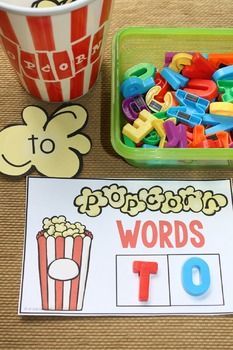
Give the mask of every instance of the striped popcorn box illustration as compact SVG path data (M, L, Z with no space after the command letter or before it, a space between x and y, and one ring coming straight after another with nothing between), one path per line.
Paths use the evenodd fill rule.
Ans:
M54 311L82 311L88 273L91 246L93 235L84 228L86 227L78 222L72 224L63 216L55 216L50 219L46 217L43 221L43 230L37 234L38 252L38 259L40 282L42 309Z
M113 0L76 0L66 5L44 8L33 8L29 7L8 4L6 0L2 0L0 12L0 39L10 62L24 88L35 97L48 102L62 102L76 99L87 93L92 87L96 81L101 67L112 7Z

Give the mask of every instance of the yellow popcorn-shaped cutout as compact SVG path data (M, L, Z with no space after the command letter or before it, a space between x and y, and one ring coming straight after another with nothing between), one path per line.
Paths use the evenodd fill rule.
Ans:
M93 190L87 187L83 187L81 191L81 194L74 199L74 205L78 208L78 212L82 214L84 213L91 217L99 216L102 211L102 208L108 205L108 199L105 197L103 192L99 190L97 191L91 191Z
M191 65L192 61L192 55L187 53L178 53L173 56L172 61L169 66L172 70L176 72L180 72L186 64L187 65Z
M0 132L0 172L8 175L17 176L27 173L31 168L35 167L39 173L49 177L72 177L76 175L81 168L82 162L82 155L88 153L91 147L90 140L78 131L86 124L87 118L87 112L81 105L74 104L59 108L50 119L42 108L35 106L29 106L24 109L22 117L24 123L20 125L9 126ZM64 217L54 218L57 224L64 222ZM49 221L45 223L49 225Z
M153 123L155 119L155 118L151 113L144 109L140 113L138 118L134 121L133 125L129 124L129 123L124 126L122 132L122 133L136 143L138 143L148 134L153 130Z

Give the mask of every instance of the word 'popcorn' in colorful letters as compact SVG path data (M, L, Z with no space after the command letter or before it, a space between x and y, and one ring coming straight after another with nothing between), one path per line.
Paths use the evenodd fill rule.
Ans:
M12 65L19 74L24 74L27 78L38 79L43 78L43 80L50 81L62 80L73 77L81 70L85 68L90 63L94 63L100 55L103 41L104 27L103 27L94 34L93 39L89 36L77 42L72 42L70 48L65 51L55 51L50 54L42 51L37 51L34 53L23 51L17 43L13 43L3 36L2 43L8 57ZM88 58L89 49L91 52L90 58Z
M24 124L11 126L4 129L0 132L0 172L7 175L17 176L27 173L33 166L42 174L49 177L72 177L78 173L81 169L82 161L81 155L88 153L91 147L91 143L87 136L80 133L79 130L84 127L87 121L87 112L82 106L75 104L64 106L60 108L49 119L44 110L36 106L29 106L24 109L22 115Z
M146 210L155 211L159 211L163 214L185 212L191 211L195 213L201 212L206 215L209 216L213 215L228 204L228 200L223 194L213 193L213 191L203 191L195 189L192 185L185 188L181 188L175 193L172 191L165 191L159 186L154 186L149 189L141 189L136 193L129 193L126 187L115 184L111 184L110 186L105 186L98 190L93 190L87 187L81 188L81 194L74 199L74 204L78 209L78 213L86 214L91 217L95 217L101 214L102 208L109 206L131 216L136 216L137 214Z

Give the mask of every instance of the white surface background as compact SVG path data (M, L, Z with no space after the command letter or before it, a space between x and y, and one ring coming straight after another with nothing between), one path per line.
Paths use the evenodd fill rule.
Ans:
M19 308L19 314L54 314L54 312L42 311L39 284L37 244L36 236L42 227L42 221L44 217L51 217L55 215L65 215L70 222L81 221L94 235L92 244L89 270L83 310L76 315L93 314L144 314L153 313L157 314L184 313L204 313L233 312L233 279L231 269L233 261L232 205L230 180L208 181L181 181L139 180L135 181L119 180L51 179L31 177L28 181L27 223L26 228L25 256L22 283L21 304ZM211 292L207 294L203 300L203 305L198 304L189 297L190 306L149 307L145 306L116 307L116 255L133 255L191 254L195 255L210 254L219 254L221 259L224 300L224 305L212 306L212 303L222 303L218 259L208 257L207 261L210 263L212 281ZM181 187L192 185L197 189L206 190L211 190L215 193L225 194L228 198L228 205L215 215L211 217L206 216L202 213L195 214L182 212L178 214L164 214L147 210L136 217L130 217L119 210L109 207L103 208L102 214L95 218L91 218L84 214L79 214L73 203L75 197L80 194L81 188L87 186L94 190L115 183L126 186L129 192L135 193L141 188L149 188L155 185L160 185L165 190L171 190L175 192ZM157 222L161 220L181 220L187 224L193 219L202 221L204 227L202 231L205 236L205 245L201 248L195 248L189 244L184 248L160 248L156 246L152 248L145 248L142 244L139 233L137 248L122 248L115 220L122 220L124 228L133 228L136 219L143 221L150 220ZM120 286L123 283L129 288L120 287L118 299L121 303L138 304L135 293L131 298L133 286L124 277L130 272L123 265L124 258L122 257L117 271L123 271L118 277ZM172 289L172 301L177 304L184 300L184 293L179 278L179 268L183 258L169 256L173 261L174 273L177 277L171 279ZM168 293L167 284L166 259L161 257L161 262L159 278L160 290L156 290L155 294L157 299L151 299L149 303L166 302ZM133 283L137 282L133 273L130 280L134 279ZM164 276L161 275L164 268ZM58 315L64 312L57 312Z

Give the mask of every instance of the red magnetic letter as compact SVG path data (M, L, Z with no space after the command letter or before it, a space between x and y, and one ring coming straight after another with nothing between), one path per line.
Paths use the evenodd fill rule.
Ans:
M139 301L148 301L149 295L150 274L156 274L158 270L158 263L154 262L140 261L134 261L133 264L133 272L139 274Z

